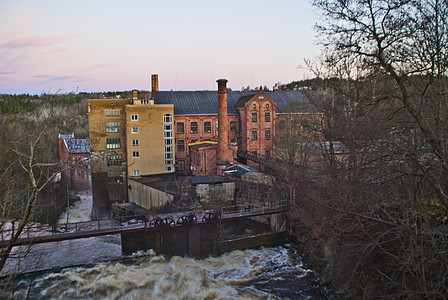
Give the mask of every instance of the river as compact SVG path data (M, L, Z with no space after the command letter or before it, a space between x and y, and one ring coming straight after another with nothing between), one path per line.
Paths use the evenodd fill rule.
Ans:
M151 251L144 253L137 253L130 257L122 257L120 247L120 236L100 237L71 241L34 245L29 253L19 263L21 271L47 270L22 276L12 282L1 296L16 299L189 299L327 299L323 288L319 287L316 274L305 266L297 252L291 245L253 250L234 251L215 257L198 260L186 257L176 257L168 258L157 256ZM89 194L81 196L81 201L76 206L80 209L71 208L72 221L83 220L89 212ZM69 268L53 269L65 266L73 266Z

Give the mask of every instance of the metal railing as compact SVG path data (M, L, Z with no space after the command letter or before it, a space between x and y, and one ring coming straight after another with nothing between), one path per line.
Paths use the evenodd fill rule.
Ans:
M142 224L146 222L146 220L142 220L142 215L137 215L133 216L130 216L114 219L92 221L88 221L72 223L59 223L54 225L40 224L26 225L19 237L19 239L27 238L31 238L55 235L65 233L78 233L90 231L99 231L103 229L126 226L131 222L133 224ZM11 240L12 236L17 232L18 223L13 222L12 227L7 229L4 229L0 231L1 240L2 242Z
M273 202L267 201L261 204L246 204L229 206L221 208L221 215L239 214L241 215L245 214L258 212L263 213L272 211L277 210L288 209L288 200L282 200Z
M170 227L187 225L188 224L202 223L220 219L226 216L232 217L237 216L245 216L273 213L277 211L283 211L288 209L288 201L286 199L279 201L269 201L259 204L246 204L229 206L223 207L219 210L215 210L203 212L199 217L191 213L185 213L177 218L177 222L169 217L155 216L151 219L147 219L144 215L136 215L117 217L114 219L68 223L60 223L53 225L45 225L39 224L27 225L22 232L18 239L31 239L39 237L51 236L63 234L71 234L73 235L92 232L96 233L120 227L124 230L128 227L135 225L142 225L140 229L153 228L157 228L166 223ZM9 242L17 230L18 224L13 222L11 228L0 230L1 242Z

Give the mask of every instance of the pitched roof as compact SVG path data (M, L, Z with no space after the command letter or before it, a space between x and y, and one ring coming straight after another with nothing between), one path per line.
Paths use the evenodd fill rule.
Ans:
M89 139L68 139L64 140L66 147L69 153L73 154L90 153L90 150Z
M174 104L174 115L217 115L217 107L218 95L217 91L156 91L155 96L157 104ZM304 94L299 91L266 91L265 94L277 103L276 113L319 113L317 108ZM227 91L227 98L228 104L227 109L229 115L237 114L235 107L241 98L246 101L257 94L253 91Z

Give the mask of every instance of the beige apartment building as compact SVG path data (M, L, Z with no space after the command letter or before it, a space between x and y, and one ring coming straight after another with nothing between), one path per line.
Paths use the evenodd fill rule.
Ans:
M92 99L88 101L89 138L91 142L91 164L93 203L92 218L97 219L107 218L110 212L111 203L127 201L129 177L174 172L175 155L174 150L173 124L174 108L173 104L154 104L154 101L138 99L137 91L133 91L133 99Z

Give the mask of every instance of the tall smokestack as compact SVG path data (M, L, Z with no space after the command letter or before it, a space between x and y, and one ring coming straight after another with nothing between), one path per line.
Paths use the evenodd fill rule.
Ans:
M151 77L152 88L152 92L154 92L159 91L158 78L158 74L152 74Z
M223 164L228 160L228 125L227 102L227 90L226 86L227 80L225 79L217 79L218 87L218 136L217 157L217 161L218 165ZM222 170L218 170L218 174L222 172Z

